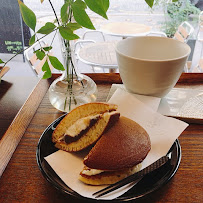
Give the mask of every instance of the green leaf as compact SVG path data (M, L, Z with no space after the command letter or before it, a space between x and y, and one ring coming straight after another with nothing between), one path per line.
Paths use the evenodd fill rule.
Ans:
M5 63L5 62L0 59L0 64Z
M77 1L73 2L72 7L73 5L76 6L81 9L84 10L87 8L86 4L81 0L75 0Z
M65 3L61 8L61 17L62 23L66 23L68 20L68 8L69 4L67 3Z
M110 6L109 0L101 0L105 11L106 13L109 8L109 4Z
M77 23L69 23L65 26L68 27L73 31L83 27L80 27L82 26Z
M48 61L46 60L42 67L42 71L44 72L45 70L46 72L49 66Z
M152 9L154 2L154 0L145 0L145 1Z
M52 48L52 46L47 46L49 47L43 47L43 50L48 51L50 51Z
M54 68L58 70L63 70L61 71L65 70L62 64L56 57L52 56L48 56L51 63Z
M55 28L56 27L53 23L47 22L46 24L37 31L37 33L44 34L48 34L52 32Z
M34 35L30 38L29 43L30 46L34 44L35 42L35 35Z
M66 27L59 27L59 31L61 35L64 39L69 40L79 39L79 36L73 33L73 32L70 28Z
M89 8L94 12L98 14L106 19L108 19L107 15L106 14L107 11L109 7L109 0L84 0Z
M172 2L177 2L179 0L172 0Z
M73 15L76 22L82 26L87 28L90 29L95 29L95 28L90 19L85 10L87 8L85 3L81 0L76 0L72 5Z
M38 59L41 60L45 57L45 55L44 51L40 50L36 50L35 52Z
M35 31L36 23L36 17L33 11L27 7L24 3L19 0L18 1L18 2L21 14L24 21L26 25L32 29L34 31Z
M47 59L42 67L42 71L45 72L42 78L45 79L47 79L51 77L52 75L51 70L49 66Z

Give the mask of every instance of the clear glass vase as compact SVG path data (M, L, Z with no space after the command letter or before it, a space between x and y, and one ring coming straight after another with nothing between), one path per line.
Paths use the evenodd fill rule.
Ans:
M60 77L54 80L49 89L49 99L52 105L57 109L64 112L68 112L77 106L87 103L88 103L96 101L97 95L97 87L94 81L89 77L83 74L80 74L76 72L75 63L74 65L70 48L70 46L65 46L64 53L63 52L64 58L64 62L65 66L64 66L66 69Z

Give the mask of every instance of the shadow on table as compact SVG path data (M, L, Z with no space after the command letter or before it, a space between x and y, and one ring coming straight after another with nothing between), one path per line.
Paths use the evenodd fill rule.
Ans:
M5 94L8 90L13 84L9 82L2 80L1 79L0 86L0 101L1 99Z

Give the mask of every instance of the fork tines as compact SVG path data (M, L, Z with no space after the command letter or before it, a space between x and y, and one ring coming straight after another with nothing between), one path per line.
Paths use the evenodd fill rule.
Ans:
M93 197L94 195L96 199L97 198L116 190L116 189L120 188L125 185L132 182L136 181L139 182L143 177L144 176L149 173L160 167L166 163L170 158L171 160L171 153L166 156L164 156L159 159L158 160L147 167L140 171L121 180L115 183L110 185L105 188L94 193L93 192Z

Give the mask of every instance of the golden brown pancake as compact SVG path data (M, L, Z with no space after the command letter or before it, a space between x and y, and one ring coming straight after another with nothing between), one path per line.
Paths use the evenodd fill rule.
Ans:
M132 167L140 163L144 160L151 148L150 138L147 132L138 124L132 120L123 116L119 118L118 122L103 135L91 150L87 156L84 160L84 164L88 167L93 169L106 170L119 170Z
M85 175L83 172L87 169L85 169L86 167L82 170L80 174L79 179L80 180L85 183L91 185L101 185L112 184L133 174L139 171L141 167L141 163L133 167L126 169L115 171L104 171L96 175Z
M112 184L140 170L141 166L141 162L144 160L151 148L151 144L149 136L147 132L138 124L130 119L122 116L115 125L106 132L102 136L91 150L84 160L84 167L79 176L79 180L87 184L95 185Z
M105 103L101 103L97 102L98 103L90 103L82 105L78 107L73 110L63 118L54 131L52 135L52 140L55 144L56 147L62 150L70 152L75 151L79 151L83 149L96 142L105 131L112 126L119 119L120 113L116 111L117 109L117 105Z

